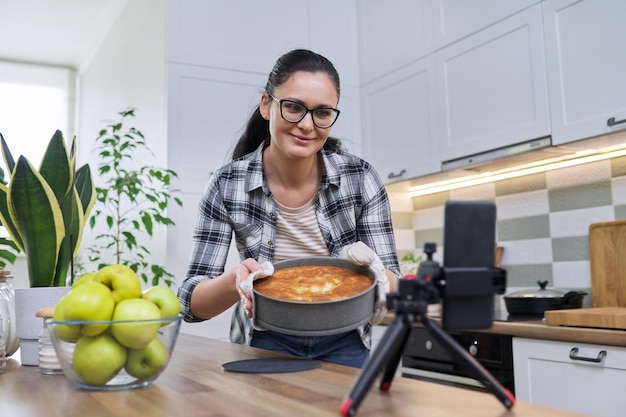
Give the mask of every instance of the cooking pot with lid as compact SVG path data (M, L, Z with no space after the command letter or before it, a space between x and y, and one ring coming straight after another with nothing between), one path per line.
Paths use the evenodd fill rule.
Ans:
M512 315L543 315L546 310L573 309L582 307L583 300L587 292L581 291L567 291L551 288L553 289L546 288L548 281L537 281L539 289L517 291L503 296L508 313Z

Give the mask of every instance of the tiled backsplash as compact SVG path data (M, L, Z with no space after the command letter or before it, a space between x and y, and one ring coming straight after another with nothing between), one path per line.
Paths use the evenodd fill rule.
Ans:
M407 196L390 194L398 251L400 256L413 251L416 255L420 254L424 242L436 242L439 250L434 258L441 262L443 250L444 203L449 200L480 200L495 201L497 209L497 243L505 248L501 266L507 270L508 287L537 287L537 280L548 280L548 287L590 289L590 277L588 231L590 223L626 219L626 156L573 167L436 194L412 198Z

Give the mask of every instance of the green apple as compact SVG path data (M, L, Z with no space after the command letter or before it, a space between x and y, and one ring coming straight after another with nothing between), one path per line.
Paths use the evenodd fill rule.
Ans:
M55 331L57 335L61 340L72 343L76 342L80 336L80 327L77 325L55 325ZM64 310L64 305L67 295L65 295L56 304L53 317L53 321L57 322L61 322L65 321Z
M149 288L142 293L142 298L153 302L159 309L161 314L161 318L170 318L178 316L181 308L179 300L176 294L168 288L161 286L154 286ZM170 324L166 322L162 324L164 325Z
M142 289L141 280L133 270L127 266L120 264L114 264L102 268L97 272L93 278L94 281L102 283L111 289L116 304L123 300L141 297Z
M147 346L141 349L129 349L128 352L125 367L126 372L132 376L142 379L150 377L157 374L166 364L168 357L165 347L159 338L154 338Z
M160 310L155 304L148 300L140 298L133 298L124 300L118 303L115 308L113 315L113 320L123 322L111 324L111 331L114 337L123 345L132 349L141 349L148 345L156 336L161 324L160 320ZM138 320L155 320L153 321L142 321L138 322Z
M76 278L72 284L72 288L73 288L82 284L86 282L92 281L95 275L95 272L89 272L91 273L86 273Z
M97 336L82 336L77 342L73 354L72 366L75 373L84 383L91 385L104 385L114 377L123 367L126 361L127 355L127 349L120 344L107 332Z
M111 320L115 307L115 303L111 292L108 287L100 283L94 281L90 281L71 289L65 296L63 304L63 316L66 321L78 320L81 321L104 321ZM108 328L108 324L85 324L81 326L81 333L85 335L94 336L103 332Z

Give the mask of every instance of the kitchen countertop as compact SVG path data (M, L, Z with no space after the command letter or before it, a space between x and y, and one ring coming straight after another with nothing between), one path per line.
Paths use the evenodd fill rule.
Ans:
M545 324L541 318L535 320L521 321L494 321L493 326L489 329L476 331L485 331L493 333L529 338L560 341L617 346L626 346L626 331L622 330L617 330L597 328L576 327L549 325Z
M467 331L476 332L483 332L528 338L570 342L595 344L626 347L626 330L549 325L545 324L542 317L517 319L512 320L505 314L496 314L496 319L493 323L492 327L488 329L467 329ZM391 322L395 316L394 313L388 313L381 324L387 324ZM440 323L439 317L431 316L436 321ZM418 323L415 325L422 325Z
M79 389L62 375L42 375L37 367L21 366L14 360L10 360L8 366L0 376L0 416L57 417L126 415L139 416L197 416L210 417L226 416L308 417L339 416L342 400L358 376L359 369L326 363L314 370L282 374L253 374L231 373L222 370L221 364L236 360L281 356L272 352L181 333L168 369L149 387L123 391L88 391ZM533 416L574 417L580 414L519 402L508 412L494 396L488 393L405 378L395 377L389 391L384 393L379 390L376 382L358 409L357 416L420 416L456 417L460 415L468 417L529 417Z

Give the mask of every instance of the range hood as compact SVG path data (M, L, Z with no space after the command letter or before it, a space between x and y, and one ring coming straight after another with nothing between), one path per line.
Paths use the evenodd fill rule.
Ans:
M394 192L407 192L412 196L423 195L526 175L626 155L626 129L614 133L568 143L563 145L553 146L551 136L534 139L521 143L453 160L443 162L441 172L436 174L421 177L389 185L388 190Z
M572 151L552 146L552 138L549 136L509 146L453 160L447 161L442 163L442 171L449 171L458 169L480 171L481 167L491 171L509 167L513 165L520 165L534 162L540 160L565 156Z

